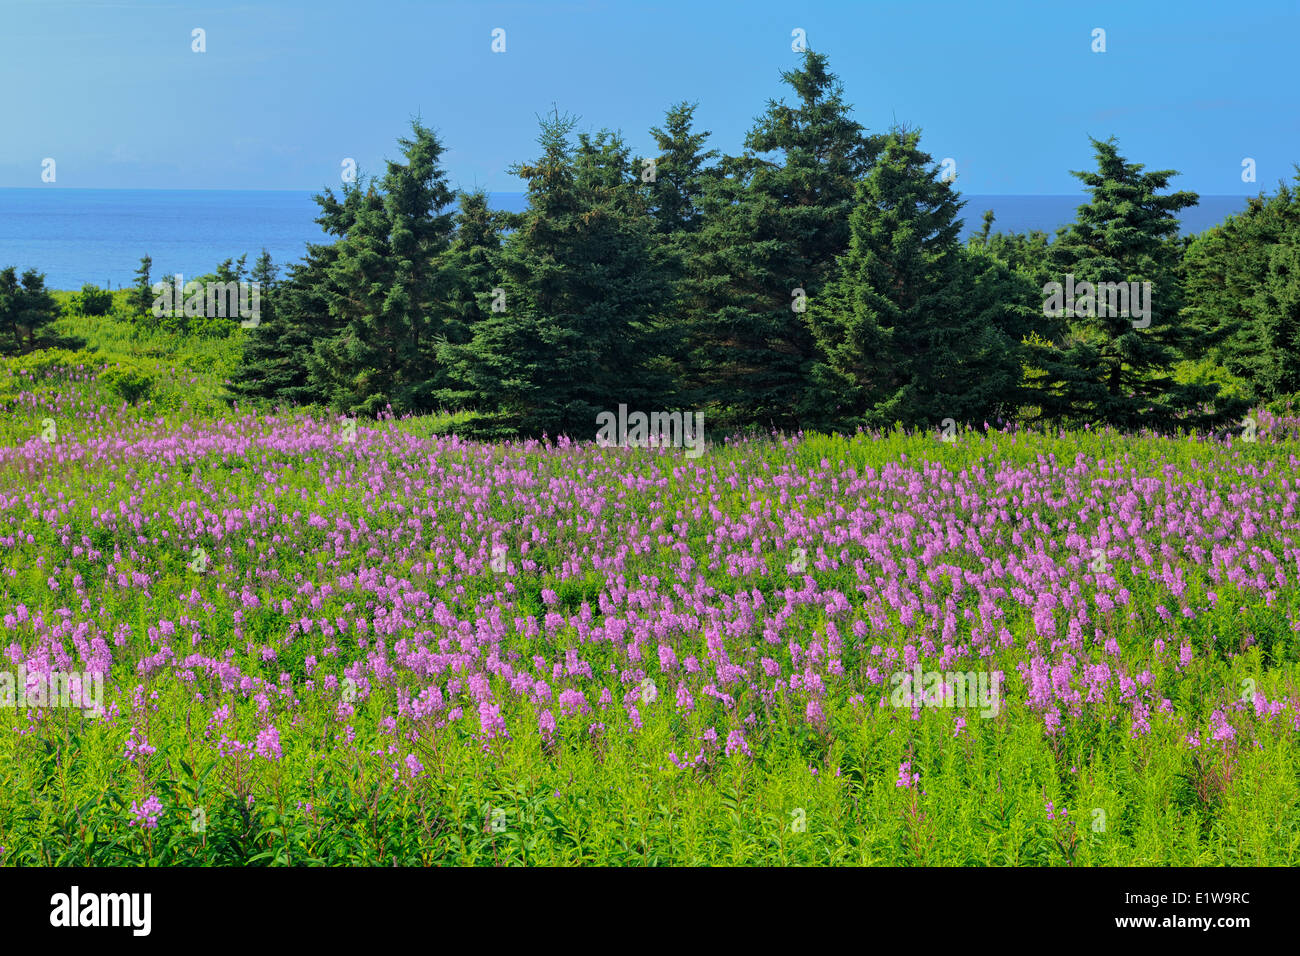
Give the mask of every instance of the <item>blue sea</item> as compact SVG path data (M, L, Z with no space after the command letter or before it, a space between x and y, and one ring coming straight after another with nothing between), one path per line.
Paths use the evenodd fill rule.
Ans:
M280 267L303 258L307 242L324 242L329 239L314 221L319 211L309 191L106 190L51 188L0 188L0 268L13 265L21 271L32 266L45 274L48 288L72 290L89 283L116 289L130 284L142 255L152 256L154 279L180 272L188 277L211 272L220 261L247 253L249 266L265 248ZM965 236L980 230L983 210L994 209L994 231L1042 230L1053 236L1058 227L1070 222L1085 196L965 195ZM1201 232L1246 207L1245 196L1201 196L1200 205L1183 213L1183 232ZM525 207L524 193L490 193L489 201L495 208L517 212Z

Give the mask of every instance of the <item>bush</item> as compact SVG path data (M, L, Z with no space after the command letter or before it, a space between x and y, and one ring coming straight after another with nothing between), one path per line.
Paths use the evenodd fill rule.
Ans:
M113 296L111 291L101 289L92 284L84 284L80 292L72 296L69 305L72 310L84 316L103 316L109 313L113 305Z
M151 396L155 387L155 379L150 373L138 367L129 365L118 365L105 370L98 379L113 393L132 405Z
M1265 407L1271 414L1278 416L1293 417L1297 415L1300 408L1300 393L1292 393L1280 396L1267 403Z
M74 371L81 367L92 370L98 366L99 360L92 351L86 350L73 351L59 348L46 348L35 350L23 356L0 359L3 368L13 374L27 373L37 379L55 379L66 381Z
M1251 399L1251 384L1211 361L1202 359L1197 361L1186 361L1178 363L1174 369L1174 381L1179 384L1210 385L1217 385L1224 399Z

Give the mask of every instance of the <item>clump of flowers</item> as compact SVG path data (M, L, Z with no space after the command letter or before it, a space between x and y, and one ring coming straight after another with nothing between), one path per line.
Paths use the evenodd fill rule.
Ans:
M163 807L157 796L151 795L142 803L133 802L130 811L133 817L129 822L130 826L140 826L144 829L156 829L158 825L158 818L162 811Z
M911 771L911 761L905 761L900 764L898 771L898 778L895 783L896 787L903 788L911 788L919 784L920 779L920 775Z

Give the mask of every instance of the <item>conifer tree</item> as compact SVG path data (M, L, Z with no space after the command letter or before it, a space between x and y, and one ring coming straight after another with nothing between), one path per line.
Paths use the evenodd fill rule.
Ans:
M807 50L800 68L781 74L797 95L794 106L772 100L746 137L744 155L724 158L702 201L705 217L691 266L700 301L692 317L691 383L697 403L709 406L724 424L750 424L792 428L822 403L808 386L816 352L806 313L806 302L820 294L838 256L847 249L855 182L866 172L879 141L851 119L838 79L828 70L826 56Z
M12 355L29 351L40 344L50 325L59 315L59 306L44 284L44 275L33 269L27 269L18 277L15 266L0 270L0 354Z
M490 316L494 289L499 288L497 269L493 261L500 251L502 230L508 221L508 215L489 209L487 193L480 191L460 193L455 225L455 235L445 259L445 267L451 291L449 300L444 304L446 318L438 350L438 361L448 370L446 383L436 396L439 402L453 409L472 409L480 406L478 393L456 378L456 368L462 361L480 323Z
M565 434L582 437L595 434L595 415L622 402L639 406L653 400L647 369L653 323L671 294L669 278L653 239L653 223L642 200L628 151L620 138L603 132L593 139L583 135L576 150L569 139L576 121L559 113L541 121L541 158L510 169L527 183L529 206L492 260L500 275L501 295L488 295L490 315L479 323L472 342L458 353L457 371L488 411L476 425L479 434Z
M453 230L453 212L445 211L455 199L439 161L444 149L433 132L414 121L412 138L399 140L405 163L390 161L377 189L369 189L346 234L338 241L325 292L330 314L344 326L335 338L318 346L308 368L334 406L349 413L375 416L391 405L395 414L433 409L435 392L447 385L445 371L437 364L436 353L444 328L435 304L447 299L447 276L441 260L449 246Z
M700 315L706 301L705 292L692 265L700 256L706 194L716 184L719 173L718 151L704 148L710 132L694 130L695 103L680 102L668 110L663 126L650 129L659 153L654 157L653 178L649 183L643 170L642 178L658 244L672 282L673 295L657 325L660 335L659 367L663 404L692 404L696 396L682 393L691 353L692 318Z
M887 427L898 421L909 427L939 427L944 418L977 424L998 414L1015 394L1019 374L1015 345L1000 326L1002 303L996 289L981 288L988 279L958 243L960 202L949 183L941 180L930 156L919 149L919 132L895 131L888 136L871 172L858 183L848 252L838 260L836 273L823 294L812 301L811 324L823 357L814 369L814 378L832 398L828 423L841 427Z
M1213 343L1206 360L1222 365L1231 375L1243 380L1253 401L1269 401L1300 389L1290 370L1300 358L1285 320L1287 295L1285 276L1290 273L1284 247L1300 247L1300 190L1282 182L1276 195L1251 198L1245 210L1193 239L1183 259L1186 304L1181 318ZM1297 167L1296 185L1300 188L1300 167Z
M710 135L709 131L695 132L693 126L696 103L680 102L668 110L663 127L652 127L651 132L659 152L654 159L654 180L648 184L649 205L658 233L675 239L698 233L704 221L703 203L708 184L715 177L716 169L712 164L718 157L717 151L702 149Z
M1266 309L1264 321L1274 348L1275 362L1269 384L1273 397L1300 397L1300 230L1292 230L1270 251L1268 276L1263 296Z
M128 301L135 312L143 314L151 312L155 297L152 288L153 283L151 278L152 260L150 256L146 255L140 259L140 265L136 271L130 296Z
M315 350L334 342L343 324L329 312L330 269L338 257L338 244L309 243L304 261L289 265L285 278L275 283L271 297L263 299L260 325L249 331L242 360L232 375L229 385L232 396L239 399L263 399L295 405L331 404L330 382L328 376L312 377L310 367L316 361ZM322 212L315 220L327 234L342 238L350 232L360 211L367 203L378 204L379 196L367 187L364 176L358 182L344 185L341 199L328 189L314 197Z
M1036 396L1045 416L1070 424L1112 425L1125 430L1152 429L1166 433L1180 427L1205 428L1239 414L1241 405L1223 398L1215 385L1177 384L1172 367L1185 355L1196 354L1206 345L1199 329L1178 320L1183 299L1178 276L1179 249L1177 212L1196 203L1196 194L1182 191L1161 196L1175 170L1143 172L1144 167L1122 157L1113 138L1107 141L1091 140L1099 168L1074 173L1092 193L1091 201L1079 207L1077 218L1052 244L1050 257L1060 288L1044 289L1050 311L1059 304L1076 312L1059 318L1051 343L1034 348L1034 365L1043 370ZM1102 300L1097 284L1124 283L1131 291L1134 281L1142 298L1149 282L1149 301L1135 303L1130 293L1128 314L1123 314L1117 285ZM1074 284L1075 303L1066 302L1070 277Z

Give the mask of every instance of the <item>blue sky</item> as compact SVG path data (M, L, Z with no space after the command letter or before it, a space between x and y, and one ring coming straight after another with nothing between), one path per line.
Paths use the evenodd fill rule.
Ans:
M650 151L650 128L676 100L698 100L697 118L716 148L739 152L745 132L768 98L787 96L778 72L797 63L790 32L803 28L810 47L827 53L859 121L876 131L899 121L922 128L922 146L936 158L955 158L960 189L967 194L1055 194L1081 191L1067 170L1092 166L1087 136L1116 136L1129 159L1182 172L1173 185L1211 195L1268 192L1300 162L1300 111L1293 44L1300 33L1300 5L1293 0L1263 0L1242 5L1206 2L773 2L769 0L448 2L441 0L273 0L246 4L136 0L0 0L0 186L58 188L316 189L338 183L344 157L376 173L416 114L438 131L447 147L446 164L454 185L509 192L522 188L506 168L536 154L536 116L556 106L579 117L581 129L620 128L634 147ZM46 156L57 160L57 183L42 185L41 163ZM1241 181L1242 159L1257 161L1257 183ZM206 53L191 52L193 28L206 30ZM506 30L506 52L492 53L492 29ZM1093 53L1092 30L1106 30L1106 53Z

